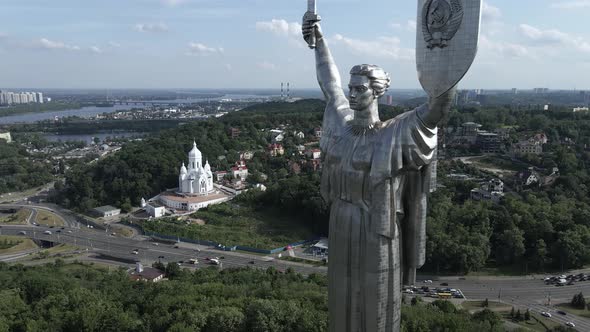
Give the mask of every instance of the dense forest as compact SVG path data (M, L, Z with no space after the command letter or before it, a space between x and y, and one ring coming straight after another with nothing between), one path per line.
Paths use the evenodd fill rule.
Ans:
M223 332L318 332L327 330L327 281L325 276L313 275L305 277L288 270L283 274L275 270L239 269L219 270L215 268L199 269L193 272L181 270L174 262L165 267L169 280L156 283L131 281L123 269L112 272L81 264L65 264L59 260L54 264L32 267L0 263L0 331L21 331L40 332L53 331L122 332L126 331ZM413 305L404 305L402 309L402 332L448 331L503 331L499 316L488 310L472 316L465 311L457 310L450 302L438 301L432 304L422 304L414 301Z
M51 171L45 163L33 160L25 148L13 143L8 143L4 140L0 138L0 194L28 189L32 187L40 186L52 181L53 177Z
M519 273L577 267L590 263L590 173L590 153L585 149L590 143L590 115L561 111L519 111L508 108L496 107L491 109L469 108L452 111L448 123L449 129L468 121L480 122L486 130L510 125L514 130L511 140L516 140L525 133L545 132L549 139L542 156L527 156L522 161L546 169L559 168L560 176L551 187L531 187L517 193L510 193L497 205L469 200L469 193L478 183L446 180L446 175L455 171L478 173L483 176L489 176L458 162L444 161L439 163L439 178L445 186L432 195L429 206L426 270L441 272L470 272L489 266L513 267ZM268 129L284 126L290 130L302 131L307 135L320 124L324 105L320 100L306 100L295 103L269 103L252 106L217 119L186 124L177 129L161 131L158 136L127 144L120 152L93 165L74 168L67 176L65 188L57 199L62 205L83 211L99 205L114 204L128 209L139 204L140 197L150 197L164 189L176 186L179 166L191 147L193 138L214 169L226 169L239 158L239 151L255 151L254 157L248 164L251 182L263 181L261 174L269 176L264 183L269 189L251 200L248 204L261 209L270 206L297 217L315 232L326 235L328 231L327 207L319 195L319 174L304 170L296 175L289 166L289 160L297 160L296 147L302 141L289 134L283 143L286 151L285 156L271 158L264 151L270 139ZM400 113L400 108L383 107L381 116L385 119ZM240 128L242 135L232 140L227 132L230 127Z

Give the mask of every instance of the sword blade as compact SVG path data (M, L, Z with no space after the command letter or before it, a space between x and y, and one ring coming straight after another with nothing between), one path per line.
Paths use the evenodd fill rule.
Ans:
M314 0L308 0L308 12L315 14L316 14L316 1Z

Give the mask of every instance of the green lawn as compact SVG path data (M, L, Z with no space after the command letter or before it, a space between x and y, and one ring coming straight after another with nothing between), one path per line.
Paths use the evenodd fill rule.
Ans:
M327 264L321 261L314 260L310 260L294 257L286 256L284 256L279 259L283 260L301 263L308 264L316 266L327 266Z
M64 222L62 218L57 215L56 214L46 210L38 209L37 210L36 209L37 213L35 220L39 225L50 226L64 226Z
M519 163L504 159L499 157L491 156L486 156L479 158L475 158L471 160L475 166L486 168L495 168L500 169L504 171L511 172L516 172L522 170L523 167L525 167L523 163Z
M16 253L27 250L36 248L37 247L33 241L27 238L16 236L0 236L0 255L4 255ZM7 245L1 245L5 243Z
M115 233L117 236L126 237L131 237L133 236L133 232L130 228L112 224L110 227L110 229L111 233Z
M544 332L549 331L558 326L560 326L560 324L542 316L538 315L534 313L531 313L531 319L528 321L522 320L518 321L510 317L510 311L504 311L500 313L503 319L519 325L530 330ZM521 314L525 315L524 314L525 311L521 310Z
M474 310L479 310L484 309L483 305L483 301L465 301L461 303L461 307L464 309L469 311ZM504 303L493 301L488 301L488 306L487 308L493 311L502 311L511 310L512 306L509 305Z
M271 249L278 248L297 241L309 239L315 237L300 220L281 214L275 211L257 211L249 207L227 203L211 206L207 209L196 212L192 217L204 220L206 225L188 224L184 221L171 218L146 221L141 223L145 230L166 235L178 236L193 239L214 241L227 246L242 245L262 249Z
M508 304L494 301L488 301L488 309L498 313L505 321L509 321L513 323L533 331L540 331L544 332L561 325L553 321L535 313L531 312L531 318L528 322L524 320L518 321L510 317L512 306ZM471 312L484 309L482 305L483 301L465 301L460 304L462 308ZM524 314L526 310L521 309L521 314L524 319Z
M16 213L0 218L0 223L9 224L26 224L27 220L30 215L32 211L28 209L19 209Z

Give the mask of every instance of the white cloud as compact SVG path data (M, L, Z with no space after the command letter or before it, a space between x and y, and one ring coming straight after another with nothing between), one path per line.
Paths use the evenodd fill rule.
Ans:
M111 41L108 43L110 47L117 48L121 47L121 44L113 41Z
M185 54L192 56L205 56L215 54L220 54L224 52L224 48L218 48L210 47L201 43L194 42L190 42L192 43L189 43L189 51Z
M329 40L336 45L341 45L345 47L350 51L358 55L366 55L380 57L385 57L397 60L413 60L415 53L415 49L405 48L400 46L401 42L399 38L395 37L379 37L375 40L371 40L369 41L350 38L337 34Z
M269 70L273 71L277 69L277 66L274 64L267 61L264 61L262 62L257 63L257 64L258 67L265 70Z
M517 58L526 57L531 55L527 47L519 44L507 42L499 41L491 39L484 35L480 36L480 47L484 50L493 53L502 57L511 58Z
M415 20L408 20L408 21L402 24L403 23L397 23L395 22L390 24L391 27L397 30L404 30L412 32L415 32L417 24Z
M232 71L233 68L231 64L225 64L225 67L227 71Z
M301 36L301 24L294 22L288 22L283 19L273 19L270 21L264 21L256 22L256 29L259 31L270 32L276 35L282 36L286 36L297 37Z
M501 10L499 8L489 4L486 0L482 5L482 19L488 21L492 21L497 20L501 18L502 14Z
M103 52L102 49L101 49L97 46L91 46L90 49L90 51L94 53L99 54Z
M57 41L53 41L45 38L41 38L33 43L33 46L39 48L51 50L59 50L78 51L82 49L78 46L74 45L69 45L62 42Z
M590 53L590 42L581 37L574 36L555 29L549 29L545 30L525 24L520 24L519 29L520 33L530 42L535 46L549 46L557 44L569 47L579 51Z
M519 30L523 36L524 36L528 39L537 43L541 43L545 44L552 43L565 43L570 38L567 34L555 29L543 30L526 24L522 24L519 26Z
M186 0L161 0L162 3L169 6L174 6L182 4L188 1Z
M577 1L569 1L552 3L550 8L563 9L575 9L586 8L590 8L590 0L579 0Z
M273 19L270 21L262 21L256 22L255 26L257 31L265 32L269 32L279 37L282 37L287 39L288 44L298 48L306 48L306 44L303 39L301 29L302 28L301 24L294 22L289 22L283 19Z
M169 29L167 25L163 23L137 23L133 28L135 31L143 33L151 32L152 33L160 33L169 31Z

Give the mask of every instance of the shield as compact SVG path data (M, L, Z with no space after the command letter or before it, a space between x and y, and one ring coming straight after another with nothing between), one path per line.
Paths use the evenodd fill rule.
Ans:
M438 97L446 92L458 83L468 71L476 55L479 35L482 0L418 0L417 36L416 41L416 59L419 81L430 97Z

